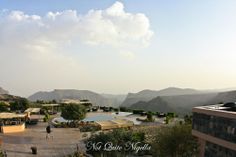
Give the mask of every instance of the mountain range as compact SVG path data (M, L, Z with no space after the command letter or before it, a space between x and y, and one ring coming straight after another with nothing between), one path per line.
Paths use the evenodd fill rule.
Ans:
M131 94L128 94L125 100L121 105L121 106L125 106L132 109L142 109L146 111L169 112L175 112L179 114L185 114L190 113L193 107L213 104L220 103L232 102L236 102L236 90L233 91L221 92L216 91L212 90L206 90L202 91L193 89L186 89L176 88L170 87L172 88L168 88L158 91L156 91L144 90L140 92ZM218 90L221 91L223 90Z
M192 111L191 110L191 109L196 106L200 106L210 104L210 102L214 100L218 95L217 93L206 93L204 94L182 95L168 96L158 96L151 100L146 102L144 101L140 101L131 105L129 108L136 109L142 109L146 111L166 112L175 112L179 114L186 114Z
M153 90L143 90L137 93L128 93L127 97L126 98L121 105L122 106L128 107L140 101L149 101L158 96L171 96L182 95L199 94L203 92L193 89L187 88L185 89L173 87L171 87L157 91Z
M123 100L125 96L119 95L116 97L115 95L105 94L99 94L88 90L84 90L66 89L55 89L55 90L48 92L38 92L28 97L29 100L32 101L42 100L46 101L55 100L59 101L63 99L87 99L91 101L94 105L107 106L111 106L115 107L120 105L121 101L123 101Z
M139 92L135 93L129 93L125 95L100 94L92 91L86 90L64 89L56 89L52 91L44 91L46 92L41 91L34 94L27 98L31 101L42 100L49 101L54 99L58 101L65 99L87 99L91 101L95 105L104 106L108 106L117 107L122 106L133 109L142 109L146 111L169 112L175 112L179 114L183 114L191 112L192 107L205 105L214 104L222 102L223 103L227 102L236 101L236 90L224 92L221 90L216 91L214 90L198 90L187 88L183 89L183 88L170 87L165 89L159 90L143 90ZM0 87L0 98L6 98L8 92Z
M131 105L129 108L134 109L142 109L146 111L168 112L175 112L179 114L189 114L191 111L193 107L198 106L210 105L214 104L230 102L236 102L236 91L227 91L229 92L211 93L204 93L187 95L183 95L163 96L158 96L149 101L140 101Z

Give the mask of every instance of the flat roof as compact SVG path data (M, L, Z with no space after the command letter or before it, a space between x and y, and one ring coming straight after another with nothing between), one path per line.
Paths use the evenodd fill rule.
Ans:
M116 125L118 124L112 121L108 120L109 121L96 121L96 123L103 126L104 125Z
M60 106L60 104L44 104L41 106L46 107L51 107Z
M19 118L23 118L27 115L23 114L19 114L6 112L2 112L1 114L0 112L0 119L6 119Z
M133 122L125 119L115 119L115 120L99 121L94 122L98 124L103 128L101 129L110 129L115 128L126 127L133 126L134 124Z
M234 111L230 111L226 110L231 108L230 107L226 107L222 106L225 104L217 104L213 105L203 106L194 107L192 110L192 112L201 113L209 115L217 116L221 117L230 118L236 119L236 112Z
M25 114L27 112L35 113L39 113L40 112L40 108L27 108L29 109L25 110Z
M117 124L135 124L131 121L126 119L113 119L115 120L110 120L113 122Z

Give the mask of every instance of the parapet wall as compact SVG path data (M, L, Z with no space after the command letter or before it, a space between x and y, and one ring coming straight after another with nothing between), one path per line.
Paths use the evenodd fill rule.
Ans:
M21 132L25 130L25 123L19 125L5 126L1 126L1 132L4 133L10 133Z

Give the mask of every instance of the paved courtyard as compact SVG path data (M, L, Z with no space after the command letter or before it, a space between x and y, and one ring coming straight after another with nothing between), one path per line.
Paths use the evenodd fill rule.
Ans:
M76 145L79 144L80 149L83 149L83 144L79 141L81 137L79 130L75 128L52 128L52 131L53 139L46 140L46 131L45 129L47 125L47 123L46 123L41 122L36 125L28 128L23 132L19 133L5 134L0 133L0 138L1 138L3 142L2 146L3 148L7 153L7 157L34 157L32 156L39 157L63 157L68 154L70 154L76 150ZM30 148L33 146L36 146L38 151L37 155L33 155Z

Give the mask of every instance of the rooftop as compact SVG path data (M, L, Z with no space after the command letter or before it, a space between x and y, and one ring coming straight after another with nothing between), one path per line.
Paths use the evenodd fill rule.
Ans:
M60 106L60 104L44 104L41 106L46 107L53 107Z
M194 112L202 113L210 115L219 116L228 118L232 118L236 119L236 104L234 103L226 103L224 104L216 104L214 105L202 106L195 107L191 110Z
M32 113L39 113L40 112L40 108L28 108L26 111L25 109L25 113L29 112Z
M4 112L0 113L0 119L6 119L19 118L23 118L27 115L23 114L19 114L13 113Z

